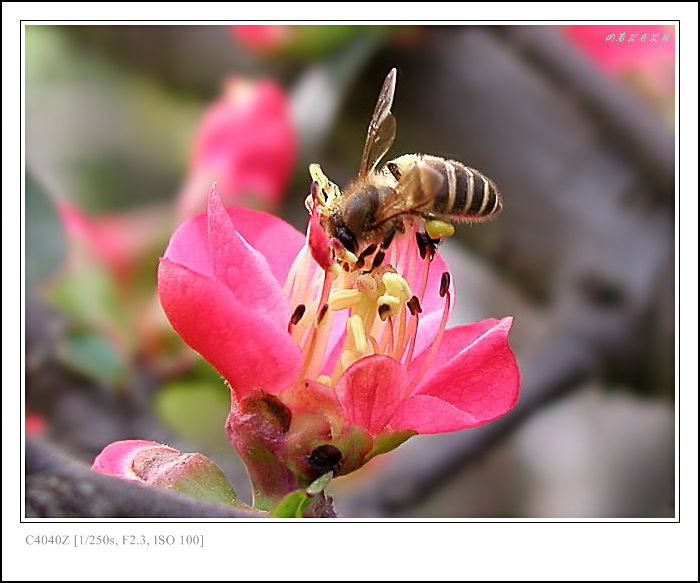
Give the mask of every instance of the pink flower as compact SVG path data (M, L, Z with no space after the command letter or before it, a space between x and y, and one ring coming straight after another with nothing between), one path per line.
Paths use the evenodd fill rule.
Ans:
M181 337L215 367L231 385L232 414L228 422L231 435L242 417L250 418L246 403L256 398L255 411L266 410L274 419L274 442L279 455L297 455L302 442L334 447L322 449L343 467L338 473L350 472L375 454L390 449L412 434L454 431L481 425L504 415L515 405L519 390L519 369L506 339L513 319L491 319L446 330L454 296L447 266L438 254L431 263L421 258L412 232L396 239L389 249L384 264L368 273L344 270L332 261L327 239L312 216L307 238L277 217L242 208L224 209L215 189L211 190L207 212L188 220L174 234L159 267L159 296L167 317ZM262 407L260 394L268 395Z
M612 76L620 80L662 112L670 112L673 120L673 111L675 87L675 27L671 25L570 25L562 27L566 36L599 67Z
M101 264L107 267L121 285L129 287L139 268L146 261L151 261L158 244L161 240L171 218L164 217L161 211L141 210L137 212L116 214L107 214L96 217L89 217L76 207L64 201L59 201L59 210L65 229L71 241L87 248Z
M673 63L675 58L675 35L673 26L649 25L569 25L562 28L566 35L584 52L602 68L614 75L621 75L632 69L652 68L658 63Z
M296 152L296 140L287 98L282 89L269 79L252 82L237 78L227 80L223 97L209 107L200 123L195 139L188 178L178 200L178 216L185 218L203 210L206 205L206 192L214 181L225 204L249 203L275 208L281 199L293 168Z
M229 28L233 34L241 44L256 52L263 53L272 52L288 43L292 37L293 33L289 25L278 25L233 25Z
M38 413L26 412L25 415L25 433L29 435L40 435L45 432L47 423L44 417Z

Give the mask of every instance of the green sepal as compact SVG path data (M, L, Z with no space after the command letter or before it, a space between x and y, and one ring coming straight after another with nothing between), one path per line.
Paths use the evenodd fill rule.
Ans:
M288 494L282 499L271 513L271 516L277 518L301 518L312 503L315 497L321 494L329 483L333 476L333 472L329 471L315 480L304 490L299 489Z
M311 483L306 489L306 493L310 496L315 496L321 494L328 484L334 475L334 471L329 471L318 478Z
M411 437L418 434L416 432L409 430L404 430L379 435L375 438L372 450L369 452L364 461L365 463L374 457L391 451L399 446Z
M163 487L185 495L209 502L240 506L234 489L228 482L223 472L217 465L204 455L197 453L182 453L156 448L150 448L138 454L133 460L133 470L140 478L150 485Z
M295 490L284 497L271 512L271 516L275 518L294 518L303 517L303 514L313 501L313 497L308 495L305 490Z

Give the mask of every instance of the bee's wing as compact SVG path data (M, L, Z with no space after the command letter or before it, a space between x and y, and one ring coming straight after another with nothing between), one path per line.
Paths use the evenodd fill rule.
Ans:
M393 143L396 133L396 119L391 113L396 83L396 70L394 67L387 76L381 90L371 119L366 138L360 166L360 176L367 175L375 169L379 161L389 149Z
M419 160L412 164L403 172L396 187L382 200L376 215L375 228L391 219L403 215L420 215L428 211L437 194L443 186L445 179L439 172L423 162Z

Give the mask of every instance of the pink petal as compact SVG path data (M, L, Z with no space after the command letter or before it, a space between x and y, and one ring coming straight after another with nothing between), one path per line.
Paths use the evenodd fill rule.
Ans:
M96 457L91 468L93 471L133 481L144 482L133 470L133 462L135 457L141 452L147 449L157 448L176 453L180 453L177 450L156 442L141 440L125 440L112 443L106 446Z
M241 207L233 207L226 210L235 230L246 240L249 245L264 256L272 273L279 283L283 285L293 261L305 241L304 235L282 220L270 214ZM185 222L174 234L164 256L204 275L213 275L213 267L209 254L209 244L207 226L207 215L202 213Z
M418 295L427 259L420 259L418 247L413 235L408 233L395 243L397 247L396 252L400 258L404 258L406 253L413 256L413 269L408 270L408 265L412 263L407 259L402 259L397 267L397 271L405 278L414 294ZM428 278L424 295L420 298L423 317L434 312L442 313L445 300L439 296L439 292L442 274L450 271L449 266L438 252L429 266ZM452 306L454 306L454 286L451 281L450 290L453 300Z
M167 259L161 259L158 275L158 287L161 304L173 327L183 340L210 362L229 382L240 399L256 387L264 387L266 391L274 392L293 382L300 373L302 361L301 351L290 335L274 321L263 314L251 310L237 299L229 288L213 279Z
M442 273L451 271L449 266L438 252L430 264L425 292L420 300L422 312L419 317L419 327L416 339L415 354L418 354L431 345L439 328L446 300L439 295ZM408 245L408 252L414 255L414 270L399 271L407 281L413 293L418 294L420 289L422 274L425 268L426 260L420 258L417 244L414 239L407 236L405 240L401 240L398 252L402 258L405 251L400 248ZM454 311L455 301L455 294L454 285L451 280L449 289L451 295L450 314Z
M411 430L421 434L430 434L455 431L475 426L479 424L475 418L469 414L440 399L427 395L415 395L403 401L389 422L390 429L397 431Z
M464 427L479 425L498 418L507 412L514 406L519 394L520 380L518 367L513 353L508 343L507 336L512 324L512 318L505 318L492 325L490 321L480 322L461 331L452 333L446 343L444 354L446 355L456 347L458 339L471 342L448 361L443 364L428 378L421 383L414 394L433 396L450 404L472 417L475 423ZM478 337L474 337L478 332L483 332Z
M374 355L361 359L349 367L342 375L336 386L336 392L347 421L362 426L374 435L382 432L398 406L406 383L407 376L404 367L394 359L381 355Z
M227 286L241 303L251 310L265 314L282 328L286 327L289 317L287 313L287 302L280 285L273 275L265 258L242 238L235 229L215 190L213 188L209 196L208 212L208 231L209 249L215 279Z
M433 359L433 363L423 380L423 384L440 368L460 352L500 322L496 319L490 318L484 320L446 330L439 348ZM416 355L408 368L409 377L417 372L428 354L430 344L422 344L421 350L417 341L416 347ZM431 322L425 323L436 329L440 321L433 318ZM436 333L431 332L433 338Z
M425 294L421 306L425 315L435 312L442 314L445 302L445 297L440 297L439 292L443 272L450 272L450 267L438 252L430 265L430 269ZM455 300L455 292L453 280L451 281L449 289L452 297L451 312L454 310Z

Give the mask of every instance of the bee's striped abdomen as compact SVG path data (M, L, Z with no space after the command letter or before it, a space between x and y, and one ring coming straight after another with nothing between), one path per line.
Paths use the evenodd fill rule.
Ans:
M469 219L476 220L489 217L497 213L501 208L500 193L495 183L478 171L468 167L457 161L444 159L431 156L423 156L423 162L428 164L430 168L440 173L444 179L438 191L434 193L434 201L433 212L459 219Z

